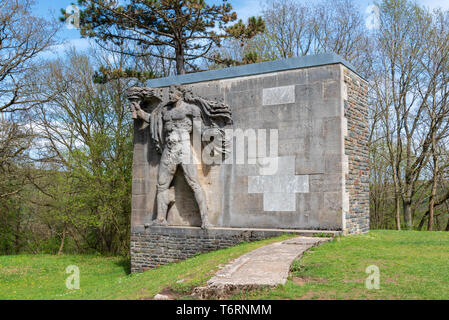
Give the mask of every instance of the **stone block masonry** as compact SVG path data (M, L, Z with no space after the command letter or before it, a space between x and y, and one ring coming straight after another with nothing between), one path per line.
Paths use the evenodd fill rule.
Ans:
M348 163L345 174L346 186L346 191L348 194L349 210L345 216L345 233L351 234L358 233L363 233L369 231L369 151L368 146L369 132L367 94L368 88L366 82L355 74L344 68L343 72L344 80L347 92L344 102L345 117L347 121L347 134L345 137L345 153Z

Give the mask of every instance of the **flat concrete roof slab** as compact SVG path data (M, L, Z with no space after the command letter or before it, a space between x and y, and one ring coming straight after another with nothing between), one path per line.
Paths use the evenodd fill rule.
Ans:
M325 53L327 54L322 54L303 56L251 64L201 72L187 74L154 79L148 80L145 84L146 86L151 88L164 87L175 84L188 84L209 81L249 76L288 70L305 68L335 64L342 64L355 73L357 73L355 68L348 62L338 55L333 53Z

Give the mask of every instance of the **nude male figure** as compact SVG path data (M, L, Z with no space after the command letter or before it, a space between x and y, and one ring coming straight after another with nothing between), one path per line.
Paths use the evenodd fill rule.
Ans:
M175 86L169 87L169 99L168 103L162 106L160 111L162 116L164 143L161 144L162 153L158 171L157 192L157 219L153 221L153 225L167 226L167 220L166 220L169 201L169 188L179 164L182 167L186 181L193 191L197 203L199 208L202 223L201 228L206 229L210 227L208 220L205 194L199 182L197 169L194 163L190 136L193 131L194 127L197 132L201 132L201 111L199 107L193 104L187 103L183 100L183 92ZM135 110L137 117L143 119L146 123L151 123L151 114L144 111L137 105L135 105Z

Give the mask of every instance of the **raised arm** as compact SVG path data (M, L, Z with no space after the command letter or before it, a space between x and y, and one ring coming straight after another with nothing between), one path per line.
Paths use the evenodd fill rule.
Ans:
M143 111L140 106L140 103L145 100L146 101L150 100L157 101L161 102L160 95L160 91L150 88L131 87L127 89L127 95L130 102L130 110L132 114L132 119L143 119L146 123L150 123L150 113Z
M134 106L134 108L137 118L139 118L143 120L148 123L150 123L150 120L151 114L146 112L142 110L139 103L136 103Z

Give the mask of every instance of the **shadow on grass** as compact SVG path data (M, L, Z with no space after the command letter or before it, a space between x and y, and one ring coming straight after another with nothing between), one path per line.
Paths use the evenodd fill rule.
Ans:
M130 259L128 256L127 258L123 258L119 261L115 263L117 266L122 267L126 275L129 275L131 273L130 264Z

